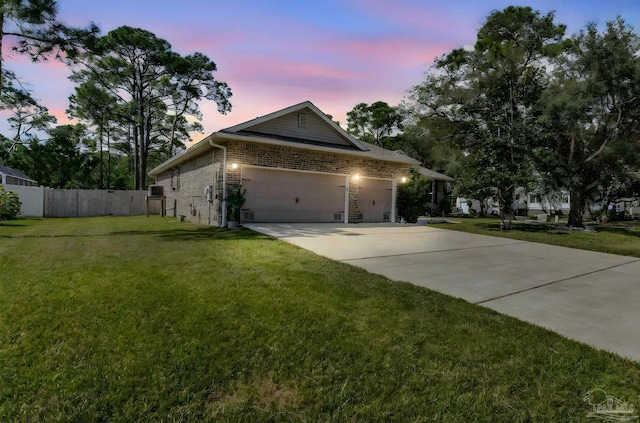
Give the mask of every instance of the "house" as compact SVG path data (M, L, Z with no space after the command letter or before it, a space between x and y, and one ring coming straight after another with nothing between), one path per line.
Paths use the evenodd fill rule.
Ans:
M0 183L5 186L5 190L13 192L18 195L21 205L20 216L42 217L44 208L43 187L37 187L38 183L25 174L19 171L0 164Z
M570 208L570 197L568 192L564 190L556 191L549 193L541 193L538 189L528 193L524 187L518 187L515 192L512 207L516 214L521 216L543 214L551 214L568 215ZM471 208L468 204L469 200L463 197L456 198L456 207L464 214L470 214L470 208L479 213L481 209L480 204L478 200L471 200ZM500 210L498 202L488 197L485 201L485 213L489 215L499 215Z
M163 189L167 211L177 216L184 215L191 221L226 227L227 219L226 197L241 184L247 190L246 199L241 214L241 222L337 222L344 223L367 222L396 222L396 192L398 185L407 180L413 167L420 168L418 161L398 151L391 151L355 139L310 102L306 101L235 126L213 133L187 150L152 169L149 173ZM430 177L448 179L446 175L434 173Z
M0 164L0 184L5 185L33 186L37 186L37 182L33 180L25 174L19 171Z

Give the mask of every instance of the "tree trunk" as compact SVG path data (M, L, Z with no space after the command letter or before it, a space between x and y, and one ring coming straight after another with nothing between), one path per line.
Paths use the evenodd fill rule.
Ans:
M108 130L107 133L107 176L106 181L107 189L111 188L110 184L111 170L111 164L110 143L110 134Z
M3 33L4 27L4 11L0 11L0 94L2 93L3 85L4 82L2 76L2 68L3 70L2 63L3 59L2 54L3 42L2 44L3 39L4 31Z
M568 226L571 227L583 228L583 213L585 204L584 195L581 189L572 189L570 199L570 209L568 221Z
M104 166L103 161L104 163L103 154L103 127L101 122L99 125L99 145L100 167L100 189L104 189Z

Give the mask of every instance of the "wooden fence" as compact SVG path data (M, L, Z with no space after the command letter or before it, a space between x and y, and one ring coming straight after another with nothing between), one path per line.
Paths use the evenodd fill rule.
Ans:
M71 189L44 189L44 217L81 217L114 215L115 216L138 215L145 215L147 191L121 190L93 190ZM160 205L151 201L149 213L160 214Z

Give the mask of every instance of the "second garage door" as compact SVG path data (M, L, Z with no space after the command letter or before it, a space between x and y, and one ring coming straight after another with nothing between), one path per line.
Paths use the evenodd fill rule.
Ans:
M345 190L346 180L345 176L337 175L291 171L254 167L242 167L242 183L247 190L246 201L242 209L242 222L302 222L306 223L325 222L343 222L345 209Z
M393 185L392 181L379 179L367 178L362 178L359 182L358 196L359 210L358 216L360 222L369 222L374 223L391 221L393 205L392 197L393 189Z

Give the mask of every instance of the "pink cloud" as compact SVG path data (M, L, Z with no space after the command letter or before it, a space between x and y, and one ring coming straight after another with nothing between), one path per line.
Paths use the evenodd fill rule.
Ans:
M459 9L455 8L449 12L446 5L434 6L422 1L413 2L390 2L383 0L350 0L349 3L355 6L361 13L381 18L388 22L394 22L405 28L410 28L422 33L445 34L450 39L454 28L459 36L465 37L470 36L474 38L477 28L467 22L463 22Z

